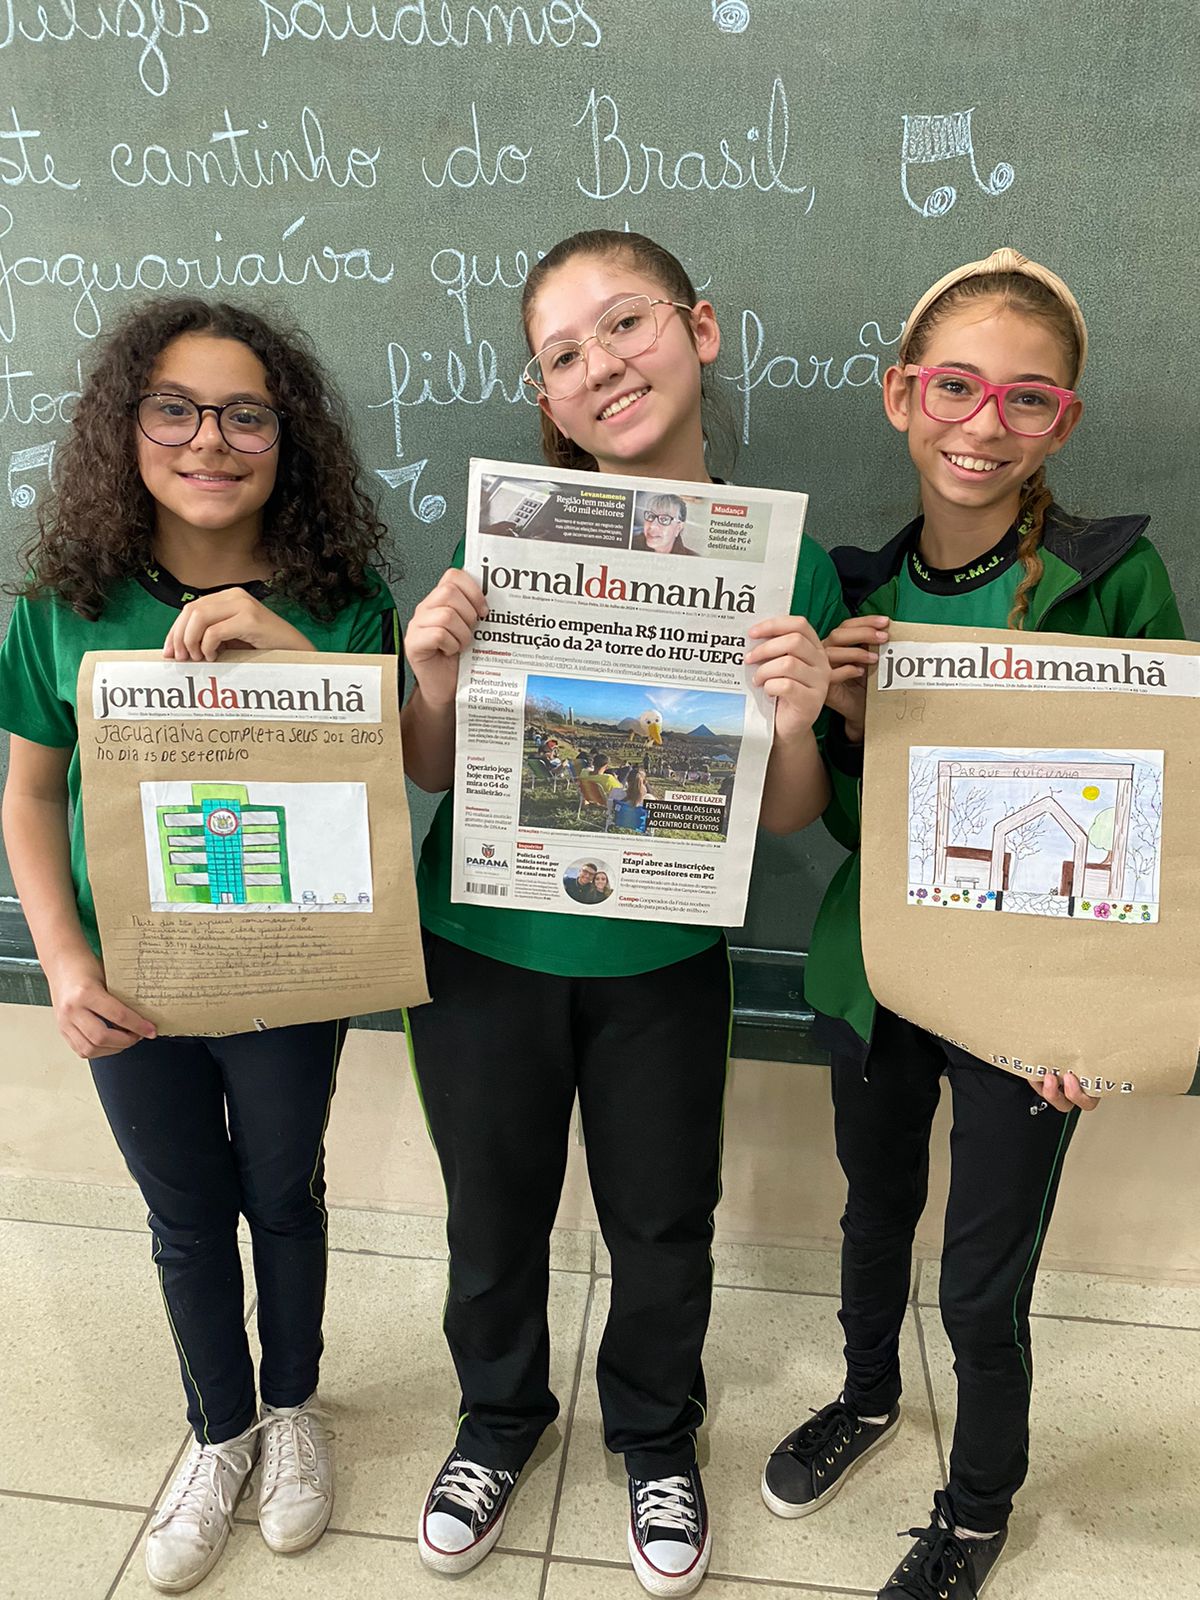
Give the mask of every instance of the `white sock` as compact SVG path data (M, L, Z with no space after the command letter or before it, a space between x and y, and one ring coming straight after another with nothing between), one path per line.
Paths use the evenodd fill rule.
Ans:
M888 1419L886 1415L878 1416L865 1416L859 1415L858 1420L863 1423L878 1426L886 1423Z
M967 1529L956 1525L953 1531L955 1538L964 1539L986 1540L996 1537L995 1533L985 1533Z

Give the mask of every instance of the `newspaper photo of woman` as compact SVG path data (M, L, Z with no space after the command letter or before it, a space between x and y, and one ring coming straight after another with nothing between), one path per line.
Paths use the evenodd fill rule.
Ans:
M635 513L635 522L641 520L641 531L632 538L631 549L656 554L694 555L698 553L684 545L682 536L686 525L687 507L683 497L670 493L639 495Z

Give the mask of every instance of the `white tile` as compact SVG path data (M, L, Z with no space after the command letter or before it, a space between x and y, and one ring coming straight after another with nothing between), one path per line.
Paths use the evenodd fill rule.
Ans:
M1156 1330L1041 1319L1033 1321L1034 1387L1028 1481L1017 1500L1003 1569L1004 1595L1011 1600L1106 1600L1133 1595L1151 1600L1196 1600L1200 1595L1200 1547L1197 1542L1196 1486L1200 1479L1200 1331ZM948 1449L956 1401L951 1352L943 1331L926 1317L928 1351L938 1409ZM911 1508L920 1513L919 1495Z
M186 1433L185 1404L177 1361L151 1259L150 1236L30 1223L5 1222L0 1224L6 1291L0 1299L0 1346L6 1354L5 1399L0 1418L0 1488L149 1506Z
M1037 1275L1031 1311L1036 1316L1065 1317L1200 1329L1200 1285L1142 1282L1079 1272L1043 1270ZM935 1260L924 1263L919 1298L921 1305L937 1305L941 1262Z
M442 1263L389 1256L332 1255L320 1393L333 1414L338 1487L332 1527L357 1532L414 1538L420 1510L433 1477L452 1446L458 1415L459 1394L440 1322L447 1278ZM548 1430L512 1501L504 1533L504 1549L543 1552L547 1542L559 1465L556 1448L560 1429ZM589 1280L581 1274L555 1273L550 1280L551 1380L564 1408L568 1404L581 1336ZM246 1500L238 1514L253 1518L253 1500Z
M330 1206L330 1243L333 1250L411 1257L445 1261L447 1255L445 1215L418 1215L389 1210ZM563 1271L588 1272L591 1266L592 1236L590 1232L554 1229L551 1239L551 1269Z
M147 1206L133 1184L122 1186L0 1174L0 1218L117 1229L145 1233Z
M268 1550L255 1527L237 1524L218 1564L197 1592L206 1600L386 1600L448 1600L447 1580L422 1568L415 1543L327 1532L314 1548L293 1556L279 1556ZM454 1581L453 1594L471 1596L481 1600L537 1600L542 1570L542 1560L493 1552L479 1568ZM116 1592L116 1600L148 1600L157 1594L146 1578L140 1548Z
M893 1442L850 1480L836 1502L818 1516L786 1522L771 1515L761 1503L759 1485L765 1457L784 1434L839 1393L844 1376L835 1301L801 1295L718 1288L705 1358L710 1403L709 1424L700 1437L700 1457L714 1531L712 1571L736 1577L875 1591L895 1565L897 1519L914 1483L925 1496L940 1484L939 1463L910 1311L902 1348L907 1380L905 1419ZM594 1384L583 1386L572 1430L554 1554L624 1563L627 1501L624 1466L604 1450ZM589 1380L607 1306L607 1283L598 1286L583 1365Z
M143 1521L143 1513L92 1506L0 1496L0 1600L104 1600Z

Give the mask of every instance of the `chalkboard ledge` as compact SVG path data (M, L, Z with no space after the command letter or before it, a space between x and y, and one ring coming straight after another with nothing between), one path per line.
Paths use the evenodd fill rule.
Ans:
M813 1014L803 1001L803 952L732 947L735 995L732 1053L735 1058L793 1063L827 1063L828 1055L810 1040ZM0 900L0 1004L49 1004L46 982L34 954L32 942L18 902L12 898ZM374 1030L397 1031L402 1027L400 1012L385 1012L352 1019L352 1026Z

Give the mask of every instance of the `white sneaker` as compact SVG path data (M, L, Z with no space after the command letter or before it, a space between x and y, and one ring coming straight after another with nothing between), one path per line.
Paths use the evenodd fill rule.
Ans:
M151 1584L163 1593L182 1593L199 1583L217 1562L228 1540L234 1508L258 1453L258 1439L253 1428L234 1439L215 1445L201 1445L193 1440L189 1453L175 1478L165 1502L152 1521L145 1551L146 1572Z
M315 1393L299 1406L284 1408L262 1406L262 1420L256 1425L263 1435L258 1496L258 1516L261 1533L268 1546L277 1553L292 1553L306 1549L320 1539L331 1517L334 1497L334 1472L325 1412L319 1407Z

